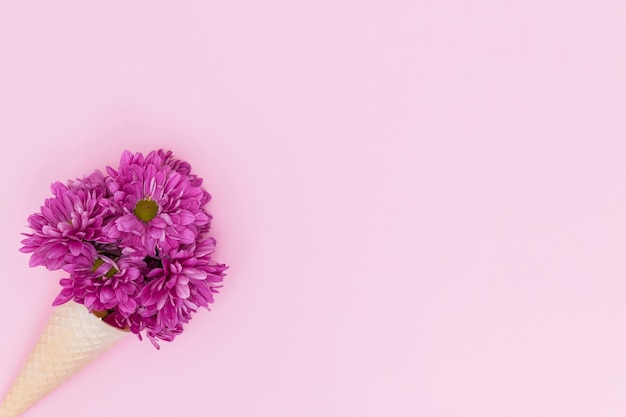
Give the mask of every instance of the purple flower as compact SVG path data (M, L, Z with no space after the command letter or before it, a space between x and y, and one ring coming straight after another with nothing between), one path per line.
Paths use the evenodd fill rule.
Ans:
M69 188L63 184L56 182L51 187L54 197L47 199L41 209L41 213L35 213L28 218L28 223L33 232L29 234L23 234L28 237L22 241L24 246L19 250L25 253L32 253L30 260L30 266L44 265L51 270L59 269L64 265L72 262L74 258L82 254L91 254L95 252L92 242L103 241L102 228L104 217L104 208L98 203L102 197L101 190L90 190Z
M127 256L122 256L115 261L108 257L101 254L96 255L88 254L74 259L73 263L65 266L64 270L70 273L70 277L61 280L62 290L53 303L53 305L60 305L72 299L77 302L85 305L89 310L102 311L113 309L118 310L128 316L135 312L137 305L134 298L143 281L144 269L146 265L143 260Z
M107 168L110 177L106 183L112 195L111 207L118 217L104 227L104 231L110 239L117 240L125 253L147 256L153 256L171 251L182 244L192 244L200 234L208 229L210 218L202 207L209 197L207 193L200 187L200 183L188 175L181 174L169 165L164 158L170 158L161 152L152 152L146 157L138 153L134 155L125 150L121 158L119 171Z
M142 308L139 313L144 319L148 337L152 340L157 338L169 341L182 329L182 324L187 323L192 313L203 307L208 309L208 305L213 302L213 296L222 280L226 266L213 261L210 257L215 247L214 239L208 238L171 253L169 257L162 258L162 267L153 269L148 273L147 282L138 295L137 299Z

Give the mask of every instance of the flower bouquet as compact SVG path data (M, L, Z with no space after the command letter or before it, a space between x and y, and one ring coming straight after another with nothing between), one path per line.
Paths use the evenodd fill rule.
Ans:
M203 208L211 197L202 187L202 179L191 173L191 165L173 157L172 153L158 150L145 155L123 151L118 170L106 167L106 175L97 170L83 178L64 183L56 182L51 187L53 197L46 200L40 212L29 216L28 221L32 233L26 234L21 251L30 254L30 266L42 265L51 270L63 269L68 275L60 281L62 289L52 304L56 307L47 326L5 399L0 406L0 417L17 416L65 380L92 361L126 335L133 332L141 340L143 334L158 350L160 341L171 341L183 331L183 326L200 307L208 308L227 267L211 259L216 241L208 235L211 217Z

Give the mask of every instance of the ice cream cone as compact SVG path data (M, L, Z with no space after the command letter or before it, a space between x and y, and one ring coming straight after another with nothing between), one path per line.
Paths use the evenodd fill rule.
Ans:
M128 334L107 324L91 313L82 305L71 301L63 305L56 307L51 318L38 341L2 403L0 405L0 417L14 417L19 415L67 379L90 363Z

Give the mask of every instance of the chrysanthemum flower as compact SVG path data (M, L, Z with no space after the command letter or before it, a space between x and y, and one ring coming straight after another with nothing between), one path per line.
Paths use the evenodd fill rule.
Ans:
M122 256L116 261L102 254L89 253L74 259L72 263L65 266L64 270L70 273L70 277L61 280L62 290L53 303L53 305L60 305L72 299L77 302L83 304L91 311L97 311L116 310L127 316L134 314L137 307L134 297L142 286L145 264L141 259L126 256Z
M28 237L22 241L24 246L19 250L25 253L32 253L30 260L30 266L44 265L51 270L59 269L64 265L70 263L79 255L94 252L92 242L103 241L102 228L105 208L99 203L103 196L102 190L96 188L91 190L70 188L59 182L55 182L51 187L54 197L47 199L41 209L41 213L35 213L28 218L29 226L34 232L29 234L23 234Z
M111 207L118 216L115 220L104 227L104 231L110 239L117 240L124 249L124 253L147 256L155 256L159 253L169 252L180 245L193 243L200 233L208 229L210 218L201 206L208 200L208 195L192 177L180 173L167 164L164 158L165 154L153 151L145 157L138 153L134 155L126 150L121 157L119 170L107 168L110 177L106 183L112 195Z
M143 317L148 336L154 343L154 338L170 341L182 330L182 324L187 323L193 313L201 307L208 308L209 304L213 302L213 296L222 280L226 267L212 260L209 255L214 251L215 245L214 239L208 238L182 249L174 251L162 259L162 267L153 269L148 273L146 285L142 289L137 296L137 301L141 308L139 314Z

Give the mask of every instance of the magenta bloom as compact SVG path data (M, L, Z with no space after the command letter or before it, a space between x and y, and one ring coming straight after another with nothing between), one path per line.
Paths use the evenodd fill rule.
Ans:
M118 172L108 166L107 170L110 175L106 185L113 196L111 206L118 217L112 222L105 226L104 231L110 239L119 240L125 253L147 256L155 256L159 253L166 253L177 248L180 244L192 244L198 237L200 232L208 229L210 218L202 207L211 198L200 186L201 182L197 178L182 174L167 163L165 156L162 152L152 152L145 158L139 153L134 155L127 151L122 155Z
M19 250L25 253L31 253L30 266L44 265L51 270L59 269L66 264L72 262L78 255L94 253L93 243L103 241L102 231L105 209L101 204L104 189L97 189L89 190L69 188L65 185L57 182L50 186L54 197L47 199L41 209L41 213L35 213L28 218L29 225L33 233L24 235L28 237L21 242L25 245Z
M72 299L77 302L83 304L91 310L102 311L113 309L117 309L121 312L129 315L135 312L137 305L135 297L142 284L146 265L143 260L122 255L117 261L103 255L88 254L75 258L72 264L67 265L64 269L70 273L70 277L61 280L62 290L53 303L53 305L60 305Z
M147 277L149 281L142 289L137 298L139 304L143 306L140 313L150 330L147 334L153 341L154 337L169 341L190 318L192 313L196 311L201 307L206 307L213 302L213 293L217 292L218 285L222 280L225 266L212 261L210 257L215 247L215 241L209 238L172 252L162 260L162 267L152 269Z
M67 185L57 182L51 185L53 197L46 200L41 212L31 215L28 220L32 233L26 234L21 252L31 253L30 266L43 265L52 270L61 268L70 275L60 281L62 289L52 305L59 305L71 300L83 304L113 326L129 330L141 337L142 331L158 349L157 340L171 341L183 331L183 326L200 307L208 308L227 267L211 259L216 241L207 235L211 218L204 208L211 197L202 187L202 179L191 173L190 164L172 157L172 153L160 150L146 154L123 152L118 170L107 166L107 176L97 170L81 179L71 180Z

